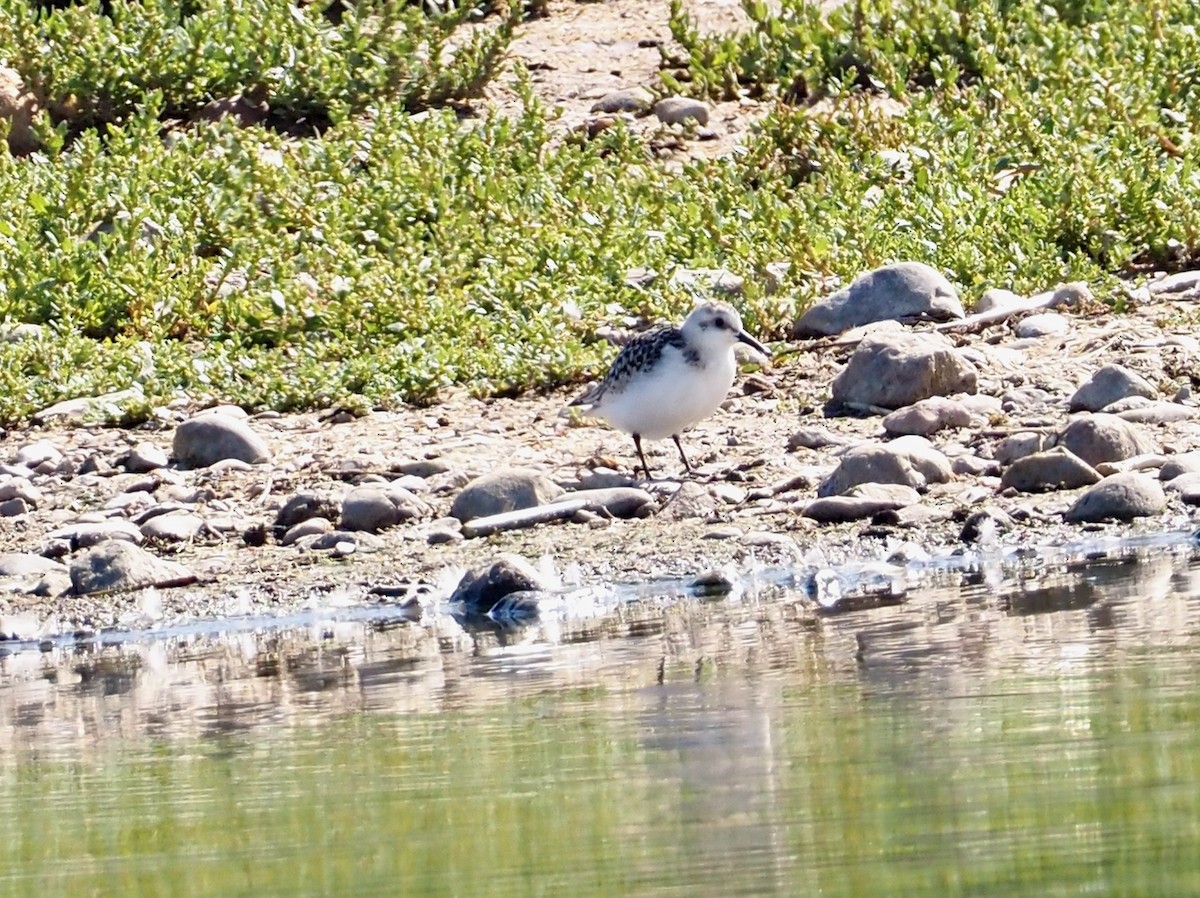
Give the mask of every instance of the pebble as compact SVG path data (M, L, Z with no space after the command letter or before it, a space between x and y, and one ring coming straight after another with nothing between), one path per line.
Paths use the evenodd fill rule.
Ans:
M504 554L465 573L456 586L449 599L451 604L461 604L468 614L488 614L497 603L515 593L536 592L546 591L547 585L537 570L524 559L516 555Z
M131 522L117 519L98 522L77 522L54 530L47 534L47 539L51 541L62 541L67 543L73 551L90 547L108 541L118 541L134 543L140 543L143 539L140 529Z
M882 445L866 444L848 450L835 468L818 488L817 497L844 495L858 485L868 483L902 484L915 489L920 489L931 483L943 483L952 480L953 474L949 460L922 437L907 436Z
M167 467L169 461L166 451L154 444L144 441L138 443L129 453L123 462L126 470L133 473L147 473L158 469Z
M1097 412L1118 401L1133 396L1138 396L1153 399L1158 395L1152 384L1138 374L1118 364L1108 364L1095 371L1075 392L1068 401L1068 409L1073 412L1082 411Z
M374 533L406 521L426 515L429 510L427 505L409 491L394 486L386 489L369 486L361 486L353 489L348 493L342 503L339 527L347 531L363 531Z
M198 414L180 424L175 431L173 439L173 456L181 466L193 468L210 467L220 462L232 460L249 465L263 464L270 460L270 451L265 441L252 430L246 421L225 411L217 412L210 411Z
M653 96L648 90L638 87L615 91L606 94L595 102L590 109L591 113L600 113L611 114L620 113L643 114L649 111L654 100Z
M1162 465L1159 472L1160 480L1169 481L1185 473L1200 473L1200 451L1192 451L1169 457Z
M718 500L706 487L692 481L685 481L672 493L656 516L666 521L676 521L709 517L718 508Z
M1025 493L1033 493L1057 490L1070 490L1100 482L1101 475L1089 464L1063 447L1057 447L1049 451L1036 453L1019 459L1004 471L1001 480L1001 487Z
M196 514L180 511L154 516L140 526L140 531L145 538L169 542L186 542L195 538L204 526L204 520Z
M849 494L822 497L810 502L804 507L803 516L823 523L839 523L869 518L884 511L894 510L919 503L920 497L914 488L900 484L888 484L873 483L856 486Z
M917 435L926 436L947 428L959 428L971 426L972 414L962 402L940 396L933 396L896 410L885 416L882 423L886 433L897 435Z
M946 396L961 392L974 393L977 388L977 373L973 366L957 353L952 343L942 335L930 332L912 333L897 325L875 329L861 340L844 368L832 383L832 402L834 406L865 406L875 408L898 409L933 396Z
M690 120L702 126L706 126L709 121L709 109L705 103L689 97L673 96L661 99L654 104L652 111L659 121L666 125L683 124Z
M464 523L480 517L488 517L511 511L547 504L562 495L563 489L543 474L531 470L512 468L486 474L471 481L456 497L452 505L450 514Z
M1140 454L1156 452L1157 448L1148 435L1134 425L1118 417L1103 413L1095 413L1080 416L1070 421L1058 435L1057 443L1094 467L1102 463L1125 460Z
M1052 312L1047 312L1029 316L1017 322L1014 327L1014 334L1020 338L1039 338L1064 334L1070 329L1070 321L1063 315Z
M135 545L119 540L108 540L94 547L71 562L69 569L73 591L78 595L100 592L127 591L151 586L166 587L186 585L196 582L197 576L183 565L159 558Z
M4 501L0 501L0 517L7 518L18 517L27 514L31 508L23 498L17 497Z
M870 323L908 318L923 318L941 321L964 318L964 312L955 287L939 272L927 265L917 262L903 262L876 269L861 275L846 288L830 295L810 306L793 325L793 335L797 337L830 336Z
M1063 516L1067 522L1098 522L1110 520L1127 521L1137 518L1160 514L1166 507L1165 493L1159 482L1144 474L1132 472L1111 475L1092 486L1083 493Z
M280 544L284 546L291 546L304 537L317 536L330 532L334 529L333 522L323 517L312 517L295 524L288 529L280 539Z

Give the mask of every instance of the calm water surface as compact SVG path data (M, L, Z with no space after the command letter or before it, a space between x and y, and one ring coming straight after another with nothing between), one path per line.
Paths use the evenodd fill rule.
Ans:
M531 895L1147 895L1200 895L1200 561L1178 551L1133 564L1102 564L980 586L923 590L900 605L822 616L803 598L776 591L721 603L685 600L667 609L630 607L606 622L557 631L473 636L446 624L328 624L315 632L269 631L13 653L0 660L0 896Z

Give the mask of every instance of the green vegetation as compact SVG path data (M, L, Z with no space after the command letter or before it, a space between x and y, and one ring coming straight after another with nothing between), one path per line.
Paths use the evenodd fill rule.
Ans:
M525 108L510 116L462 109L495 77L520 11L545 12L545 4L448 4L443 14L396 0L294 6L284 0L135 0L83 3L48 11L27 0L0 0L0 65L15 68L42 102L39 153L0 160L0 325L45 324L43 339L0 343L0 421L14 421L61 398L142 385L148 405L179 393L274 409L429 400L444 386L461 383L479 392L510 392L579 380L611 353L593 339L595 326L622 314L679 315L693 298L669 284L675 267L723 266L748 277L743 305L754 329L777 338L830 273L848 279L866 268L907 257L942 267L972 297L990 285L1030 292L1081 277L1115 295L1116 278L1144 267L1185 265L1200 246L1200 189L1194 135L1200 125L1200 8L1186 0L1156 0L1120 10L1093 1L972 3L864 0L820 16L801 0L785 0L776 17L759 0L744 0L753 27L737 36L699 35L676 0L672 28L683 52L663 84L705 95L761 97L772 109L742 155L667 169L645 140L618 125L591 140L569 136L516 73ZM243 128L219 105L240 95L268 110L259 123ZM792 263L783 291L768 296L761 271L774 260ZM664 274L645 289L625 285L625 272L640 265Z

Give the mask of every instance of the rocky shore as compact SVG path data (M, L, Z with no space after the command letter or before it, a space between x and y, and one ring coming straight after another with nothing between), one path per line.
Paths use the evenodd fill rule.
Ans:
M868 274L803 315L770 370L744 371L724 408L685 437L697 474L683 479L671 443L647 445L660 480L638 479L628 437L562 412L570 393L485 400L449 394L435 407L394 412L248 416L237 408L195 409L183 399L134 430L88 424L112 397L63 403L0 439L0 634L9 639L326 605L442 601L454 591L480 612L507 589L547 586L544 570L488 567L501 555L549 560L565 583L612 583L802 563L816 552L828 563L887 558L902 547L1045 544L1099 531L1123 534L1186 528L1200 499L1200 424L1191 382L1200 350L1193 323L1200 271L1158 278L1130 291L1128 311L1111 313L1081 284L1062 285L1034 298L991 290L971 315L964 314L953 286L931 269L907 262Z

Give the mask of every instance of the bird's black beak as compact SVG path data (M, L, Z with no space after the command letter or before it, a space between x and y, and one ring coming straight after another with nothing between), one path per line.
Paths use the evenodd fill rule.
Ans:
M769 349L742 329L736 335L737 340L751 347L768 358L772 355Z

